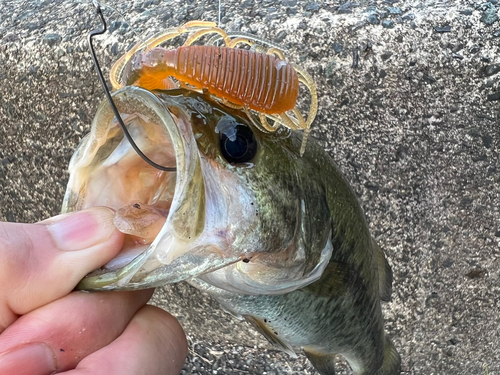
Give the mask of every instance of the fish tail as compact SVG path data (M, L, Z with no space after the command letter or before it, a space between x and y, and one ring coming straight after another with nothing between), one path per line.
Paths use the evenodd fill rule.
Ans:
M384 358L383 363L381 367L374 375L399 375L401 372L401 359L399 355L391 341L387 338L385 339Z
M335 369L334 362L336 354L324 354L316 352L306 348L304 348L305 355L316 369L321 375L335 375Z

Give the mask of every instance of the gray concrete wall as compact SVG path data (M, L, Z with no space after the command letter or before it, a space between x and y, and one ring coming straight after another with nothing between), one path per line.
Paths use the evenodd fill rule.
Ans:
M376 239L385 248L395 276L393 301L384 305L387 329L403 359L403 374L500 374L499 260L500 248L500 72L500 29L498 1L437 1L426 7L424 1L321 2L289 0L222 1L221 27L248 32L277 41L287 48L289 59L307 68L318 84L320 109L312 134L338 163L358 195ZM0 29L0 220L33 222L58 213L68 175L65 168L74 149L88 129L97 105L104 97L87 51L86 33L99 24L88 1L1 1ZM248 327L224 314L212 300L185 284L161 288L153 300L178 316L190 337L191 351L184 374L314 374L304 357L294 360L272 349ZM112 62L146 30L161 30L193 19L218 20L217 2L152 1L106 2L123 14L108 9L104 12L113 30L98 45L101 63L109 68ZM338 373L350 373L340 359Z

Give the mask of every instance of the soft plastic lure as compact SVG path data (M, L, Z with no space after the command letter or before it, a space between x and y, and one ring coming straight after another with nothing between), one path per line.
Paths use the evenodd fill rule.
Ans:
M263 131L272 132L281 124L293 130L304 129L304 134L301 154L303 154L310 127L317 113L317 92L315 83L308 73L286 61L283 52L271 43L250 35L239 34L232 38L213 23L201 21L191 21L180 27L168 30L137 44L114 64L110 73L110 80L115 90L127 85L135 85L150 90L165 90L178 86L170 77L175 78L182 87L189 87L207 91L230 107L244 109L254 124ZM299 82L304 84L310 90L311 102L307 119L304 118L296 106L299 90ZM158 46L182 34L189 35L183 46L173 49L165 49ZM219 34L210 39L206 45L192 45L203 36L208 34ZM257 111L260 121L255 121L249 110ZM222 39L226 46L220 47L214 44ZM250 46L250 50L236 47L240 44ZM275 122L269 125L268 118Z

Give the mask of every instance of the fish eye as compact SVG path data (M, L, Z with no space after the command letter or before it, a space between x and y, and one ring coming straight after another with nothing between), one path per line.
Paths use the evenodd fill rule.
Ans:
M248 162L253 159L257 151L257 142L251 129L244 125L237 125L229 136L222 132L220 134L220 147L223 157L230 163L243 163Z

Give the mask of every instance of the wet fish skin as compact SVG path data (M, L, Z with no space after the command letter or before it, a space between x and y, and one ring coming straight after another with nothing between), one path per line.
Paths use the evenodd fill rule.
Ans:
M110 290L139 289L187 279L190 284L211 294L229 312L248 321L272 343L294 356L294 347L303 347L307 356L322 375L334 375L334 356L339 353L345 357L357 375L395 375L400 373L400 357L384 333L381 301L391 298L392 273L383 252L370 235L364 215L351 188L328 154L311 139L308 143L304 155L300 157L302 134L283 130L270 134L253 129L259 151L249 163L232 164L225 160L220 150L220 133L223 126L240 124L254 128L243 112L227 108L203 95L184 90L154 93L168 110L189 126L182 133L196 143L196 167L186 184L201 194L199 202L193 199L192 193L180 197L190 211L181 215L178 228L197 235L211 225L214 213L229 213L227 227L215 226L217 243L227 235L227 248L220 248L208 258L197 256L188 257L186 263L174 261L151 271L146 267L124 283L119 276L135 269L132 263L120 270L99 270L98 275L85 278L80 287L92 290ZM313 282L303 282L300 276L312 274L327 252L329 259L321 276ZM226 269L236 271L236 287L221 276ZM287 276L292 282L290 292L280 292L280 283L287 282ZM214 210L210 199L215 199L221 210ZM198 273L187 273L203 262ZM198 229L194 232L187 228L191 222ZM230 190L222 181L228 181L232 184ZM237 212L228 208L236 203ZM176 215L171 210L167 221ZM201 238L210 240L210 235Z
M233 293L213 286L197 278L189 281L195 286L208 292L229 311L248 320L273 343L290 352L292 346L302 346L310 360L322 375L334 375L334 355L343 354L357 375L394 375L400 373L400 358L384 331L381 300L391 298L392 274L383 252L371 237L364 215L351 188L328 154L316 143L310 139L303 157L298 157L302 138L299 133L292 133L288 136L256 133L261 149L253 161L254 167L238 169L242 179L255 194L259 211L259 233L270 254L293 241L293 232L298 224L302 231L302 238L307 261L314 266L327 235L333 246L333 251L329 264L320 279L301 289L281 295L249 295ZM199 148L206 156L223 164L211 126L193 124L195 132L202 131L207 135L199 138Z

